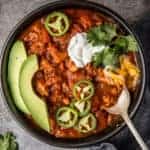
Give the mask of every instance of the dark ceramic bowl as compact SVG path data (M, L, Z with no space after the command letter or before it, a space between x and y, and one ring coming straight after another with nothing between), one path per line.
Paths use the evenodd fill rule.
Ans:
M141 103L145 87L146 80L145 65L142 49L141 45L135 34L131 29L125 20L124 20L117 14L111 10L99 4L94 3L86 1L72 0L61 0L53 2L48 2L36 9L31 12L25 17L15 26L5 42L1 55L1 93L3 97L3 99L6 105L9 109L13 117L24 129L34 137L48 144L60 147L80 147L89 145L106 140L107 140L122 130L125 125L123 122L119 127L114 128L110 128L101 133L84 138L80 139L66 139L56 138L53 136L49 135L49 134L31 127L26 121L24 116L23 115L15 106L12 99L7 83L7 67L9 51L12 45L19 33L25 29L32 21L41 16L48 13L53 10L66 8L70 7L83 8L95 10L100 12L109 16L118 22L123 29L128 33L134 36L137 40L139 44L139 51L137 55L138 63L141 70L141 80L140 85L132 99L132 103L129 110L131 118L134 114L135 114Z

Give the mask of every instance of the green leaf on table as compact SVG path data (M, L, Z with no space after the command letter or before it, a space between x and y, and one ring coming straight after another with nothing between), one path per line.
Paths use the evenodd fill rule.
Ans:
M5 133L4 135L0 135L0 150L18 150L18 144L17 144L15 136L11 133L9 132Z

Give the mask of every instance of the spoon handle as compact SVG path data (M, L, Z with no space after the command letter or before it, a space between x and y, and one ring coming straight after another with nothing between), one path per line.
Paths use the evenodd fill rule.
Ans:
M145 143L140 135L134 126L127 113L123 113L125 114L122 114L122 117L126 123L130 130L133 135L137 141L140 146L142 150L149 150L149 149Z

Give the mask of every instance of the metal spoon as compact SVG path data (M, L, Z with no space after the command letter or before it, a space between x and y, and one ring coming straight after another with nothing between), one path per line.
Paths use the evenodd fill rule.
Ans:
M116 104L113 106L109 108L105 108L106 111L112 114L120 115L124 120L129 128L131 132L137 141L140 146L142 150L149 150L149 149L145 143L144 142L142 138L134 126L130 119L128 115L128 108L130 104L130 95L127 88L125 86L121 93Z

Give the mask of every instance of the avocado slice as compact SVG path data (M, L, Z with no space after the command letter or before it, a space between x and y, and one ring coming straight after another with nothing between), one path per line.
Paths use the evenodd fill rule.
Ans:
M32 86L32 79L35 73L38 69L39 68L37 56L35 55L30 55L24 63L21 70L20 79L20 88L21 94L23 98L24 102L31 113L32 116L34 120L40 127L46 131L50 132L50 127L48 114L46 102L45 104L44 99L41 98L36 95Z
M26 106L25 105L23 100L20 94L19 83L19 78L21 67L24 61L26 60L27 56L25 48L23 42L18 40L18 41L15 42L12 47L10 52L8 64L8 83L11 93L12 96L15 104L16 104L17 108L26 114L30 114Z

